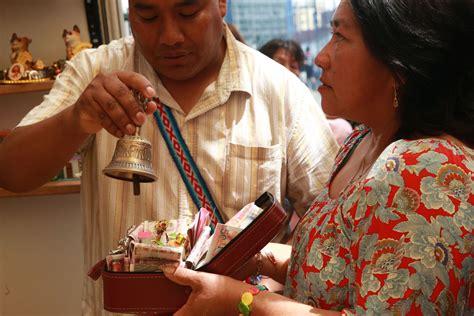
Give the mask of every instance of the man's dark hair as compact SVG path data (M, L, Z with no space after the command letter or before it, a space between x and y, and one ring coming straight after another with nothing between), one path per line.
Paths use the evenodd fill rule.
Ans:
M437 136L445 132L474 147L474 84L473 80L474 0L351 0L352 9L361 28L365 43L373 55L387 65L395 75L399 85L398 93L401 124L397 138L415 138L421 135Z

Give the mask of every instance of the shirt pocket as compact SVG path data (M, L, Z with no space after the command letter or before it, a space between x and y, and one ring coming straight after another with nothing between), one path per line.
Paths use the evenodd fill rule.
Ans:
M281 192L282 156L280 143L269 147L251 147L233 143L229 143L227 147L226 165L225 166L223 186L223 198L224 212L227 217L231 217L244 206L249 203L254 201L258 196L266 191L272 193L275 197L279 197Z

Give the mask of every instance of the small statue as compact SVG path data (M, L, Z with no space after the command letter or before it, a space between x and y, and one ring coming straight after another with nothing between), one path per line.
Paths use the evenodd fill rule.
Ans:
M69 60L81 51L81 50L92 47L92 44L88 42L82 42L80 38L80 30L78 26L74 25L72 32L65 29L64 29L62 37L66 45L66 56L67 60Z
M12 54L10 55L11 63L12 65L18 63L22 64L25 69L29 69L32 63L33 59L31 54L28 50L29 44L33 41L27 37L18 37L16 33L13 33L10 41Z
M29 45L33 40L25 36L20 38L16 33L13 33L10 41L11 47L11 53L10 58L12 66L16 64L21 64L23 67L23 72L32 69L37 70L41 70L45 68L44 64L42 60L33 60L32 54L29 51ZM12 70L16 70L18 66L14 66Z

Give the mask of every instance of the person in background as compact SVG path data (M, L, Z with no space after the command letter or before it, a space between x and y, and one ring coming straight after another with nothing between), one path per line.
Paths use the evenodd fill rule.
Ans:
M223 21L227 8L226 0L185 1L177 0L129 0L129 17L133 36L114 41L97 49L83 50L70 61L43 102L32 110L0 145L0 187L17 192L32 190L51 179L77 150L81 151L83 163L81 194L83 214L84 264L86 271L115 248L130 226L148 220L185 218L191 221L199 207L188 191L155 121L145 117L160 106L166 107L177 122L175 131L182 134L224 222L267 190L280 200L287 198L297 211L303 212L323 187L328 178L338 146L335 142L326 119L305 85L290 73L256 51L236 40ZM105 177L101 172L110 163L118 138L134 134L137 126L141 126L141 136L152 143L152 164L158 177L157 181L142 186L140 196L133 196L133 184ZM83 313L87 315L102 315L102 292L100 282L84 279ZM145 113L130 91L135 90L150 100Z
M351 135L340 150L329 182L324 190L316 199L297 227L291 252L274 251L274 255L257 256L246 265L247 273L259 270L277 280L287 282L282 296L231 278L182 268L167 267L165 275L173 281L193 288L188 301L175 315L228 315L240 313L247 315L472 315L474 311L474 124L473 30L474 4L471 0L396 0L388 1L342 0L332 19L332 37L314 61L322 70L321 84L322 106L326 113L362 123Z
M301 70L304 60L304 53L298 43L292 40L272 39L263 45L259 50L260 52L276 61L287 68L297 76L300 77Z
M304 69L305 54L299 44L295 40L272 39L263 45L259 50L263 54L273 59L287 68L297 76L300 77L301 69ZM337 143L341 145L353 129L351 124L347 121L341 118L335 117L330 117L326 115L327 118Z

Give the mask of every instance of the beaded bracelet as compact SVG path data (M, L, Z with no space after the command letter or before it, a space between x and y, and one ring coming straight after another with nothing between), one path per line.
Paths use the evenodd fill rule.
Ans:
M245 279L245 282L249 284L255 285L260 284L260 281L261 283L263 276L262 278L261 272L263 264L263 254L272 265L276 265L276 260L272 252L268 250L262 250L256 254L256 266L257 270L255 275L249 276Z
M269 289L266 286L262 285L255 285L249 289L249 291L244 292L241 297L241 300L238 306L239 312L240 312L239 316L249 316L251 312L251 308L250 305L251 305L253 301L253 297L262 291L265 291Z

